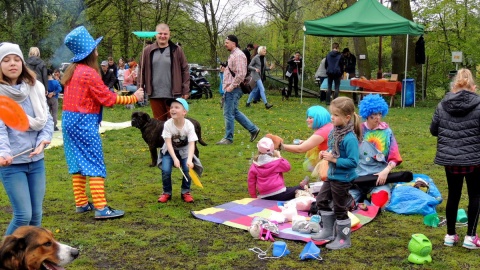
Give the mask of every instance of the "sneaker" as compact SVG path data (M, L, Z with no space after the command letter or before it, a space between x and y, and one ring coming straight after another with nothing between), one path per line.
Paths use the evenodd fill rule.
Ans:
M246 107L250 107L250 103L247 102L246 105Z
M83 213L88 211L92 211L94 208L93 204L89 202L84 206L77 206L76 209L76 213Z
M473 236L468 236L468 235L464 237L463 247L464 247L468 249L480 249L480 240L477 235Z
M224 138L223 138L218 142L217 141L216 145L227 145L232 144L232 141Z
M109 219L118 218L124 216L124 211L120 210L116 210L108 206L105 206L102 210L96 209L95 210L95 219Z
M188 203L193 203L194 201L193 197L191 196L190 192L186 192L188 193L185 193L181 195L183 200Z
M257 137L260 131L259 127L257 130L251 133L250 143L251 142L253 142Z
M59 131L58 127L54 127L54 131Z
M273 107L273 105L271 104L266 103L265 106L265 107L267 110Z
M458 243L459 239L458 235L457 234L453 235L451 235L447 234L444 239L444 245L447 246L452 246L457 243Z
M171 200L171 195L166 193L164 193L158 198L158 202L162 203L166 203L167 201Z

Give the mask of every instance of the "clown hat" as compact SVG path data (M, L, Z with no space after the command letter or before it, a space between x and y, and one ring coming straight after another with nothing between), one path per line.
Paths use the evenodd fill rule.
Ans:
M95 40L93 38L84 26L79 26L73 30L65 37L64 44L74 53L74 57L69 61L74 62L78 62L86 58L98 45L103 38L102 36Z

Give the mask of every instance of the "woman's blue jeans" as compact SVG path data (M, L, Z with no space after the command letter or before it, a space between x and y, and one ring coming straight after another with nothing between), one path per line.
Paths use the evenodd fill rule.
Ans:
M247 102L248 103L249 103L258 95L258 91L260 92L260 96L264 104L267 104L267 100L265 92L265 87L264 89L263 83L261 79L260 79L256 81L256 86L249 95Z
M162 175L163 193L167 194L172 195L172 182L171 177L172 169L175 168L173 160L168 151L162 156L162 163L161 165ZM181 158L179 152L175 151L176 156L180 160L180 164L183 172L188 179L182 176L181 195L191 191L190 190L191 184L191 180L189 174L189 169L187 165L187 158L183 159Z
M45 192L46 182L44 159L29 163L15 164L5 167L0 167L0 176L5 189L10 201L13 211L13 218L8 227L5 235L11 235L18 227L27 225L40 226L42 219L42 209Z

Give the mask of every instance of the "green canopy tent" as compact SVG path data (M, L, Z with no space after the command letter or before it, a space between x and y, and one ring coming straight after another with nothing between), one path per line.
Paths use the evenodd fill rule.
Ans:
M133 33L133 34L139 38L140 38L144 39L144 40L140 62L139 64L141 64L143 61L143 50L145 47L145 39L151 38L155 37L157 34L157 32L149 31L136 31L131 33ZM142 76L140 76L139 82L140 84L138 85L142 85L143 80ZM140 75L142 74L140 71Z
M305 35L335 37L358 37L381 36L406 35L406 43L405 78L406 80L407 67L408 39L409 35L419 36L423 34L423 26L415 23L397 14L381 4L376 0L359 0L358 2L342 11L327 17L314 20L304 21L304 32L303 55L305 58ZM402 105L404 103L403 90L402 95ZM303 87L303 69L302 70L302 89Z

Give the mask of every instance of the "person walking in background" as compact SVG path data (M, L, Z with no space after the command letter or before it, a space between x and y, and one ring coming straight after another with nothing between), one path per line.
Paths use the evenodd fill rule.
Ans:
M287 63L287 66L288 64L286 75L288 78L288 88L287 97L288 99L291 95L292 89L292 84L295 92L295 97L299 97L298 92L299 91L298 86L299 74L301 74L302 70L302 59L300 55L300 52L296 52L294 56L293 55Z
M330 111L332 123L334 127L328 138L329 151L322 151L320 154L322 158L328 161L329 166L327 175L328 179L323 184L317 196L317 206L320 212L323 224L323 228L320 232L311 235L312 240L320 241L323 240L333 241L326 245L326 248L336 250L350 247L351 222L347 212L352 198L349 193L353 181L357 176L355 170L358 164L359 156L359 151L358 144L361 133L360 121L359 117L355 112L355 106L352 99L345 97L340 97L333 100L330 106ZM333 201L333 210L330 205L331 201Z
M1 64L0 73L0 96L6 96L16 101L28 117L29 129L23 132L7 127L4 122L0 120L0 177L11 204L13 212L13 217L7 228L5 235L11 235L19 226L41 226L43 202L46 188L46 179L44 159L44 150L51 142L53 131L53 122L48 110L45 94L45 86L35 79L35 73L27 68L22 52L17 44L2 42L0 46L0 60Z
M321 90L322 85L325 79L328 78L327 73L325 66L326 58L323 58L321 61L319 66L315 74L316 81L317 79L319 83L320 93L320 102L322 102L326 100L326 92Z
M265 71L268 69L273 69L273 64L271 67L267 67L267 63L265 55L266 55L267 51L265 46L260 46L258 49L258 53L252 60L248 67L251 72L252 78L256 83L256 86L250 94L247 100L246 106L250 108L250 103L257 94L259 92L264 104L266 109L269 109L274 106L272 104L268 104L266 96L266 92L263 84L263 80L265 80Z
M480 249L480 240L476 234L480 208L480 152L480 125L478 119L480 119L480 97L476 92L476 85L471 72L467 69L460 69L457 73L451 91L447 93L437 107L432 119L430 130L431 134L437 137L437 149L434 163L445 167L446 178L448 187L448 198L446 206L447 233L444 239L444 245L452 246L458 243L459 237L456 233L456 221L459 203L461 198L464 179L466 183L468 195L468 223L463 245L466 249Z
M29 51L29 58L25 61L28 67L35 72L37 76L36 79L41 82L44 86L46 91L45 93L49 92L48 91L48 82L47 67L45 63L40 57L40 51L38 47L31 47Z
M243 50L241 51L245 54L247 61L247 66L249 65L253 56L251 55L250 51L254 49L254 45L250 43L248 44L247 44L246 48Z
M165 121L169 118L169 108L166 101L172 98L180 98L188 99L190 90L190 78L188 62L182 48L174 43L170 39L170 27L166 24L160 24L156 26L156 42L144 48L140 65L139 82L139 88L145 91L149 99L154 118Z
M65 156L67 162L69 174L71 174L77 214L95 210L95 219L108 219L124 216L124 211L114 209L107 205L104 186L106 174L101 138L98 131L102 118L103 105L110 107L116 104L132 104L142 100L144 94L142 90L137 90L132 96L121 96L111 91L105 86L99 73L97 47L103 37L94 40L90 34L84 26L79 26L70 32L65 38L64 43L72 52L74 56L61 81L65 86L62 119L62 128ZM89 202L86 192L86 176L89 177L91 195L93 200L93 204Z
M326 57L325 67L328 78L328 84L326 100L326 105L330 105L331 100L332 88L332 84L335 83L335 91L333 99L337 98L339 94L340 83L343 72L344 64L343 56L339 51L339 43L332 43L332 51L329 52Z
M215 144L220 145L227 145L233 143L234 129L234 120L240 123L243 127L249 131L250 135L250 142L253 142L257 137L261 130L256 126L238 109L239 101L243 94L239 84L244 80L247 70L246 58L243 52L239 49L238 38L233 35L228 35L225 41L225 47L230 53L228 60L228 64L224 71L224 79L223 83L224 91L224 100L223 113L225 121L225 137Z
M59 130L57 126L58 108L58 99L59 93L61 93L63 89L59 81L55 80L52 75L53 75L53 73L51 69L47 69L48 79L48 86L47 103L49 107L50 114L52 115L54 126L54 131L58 131Z

